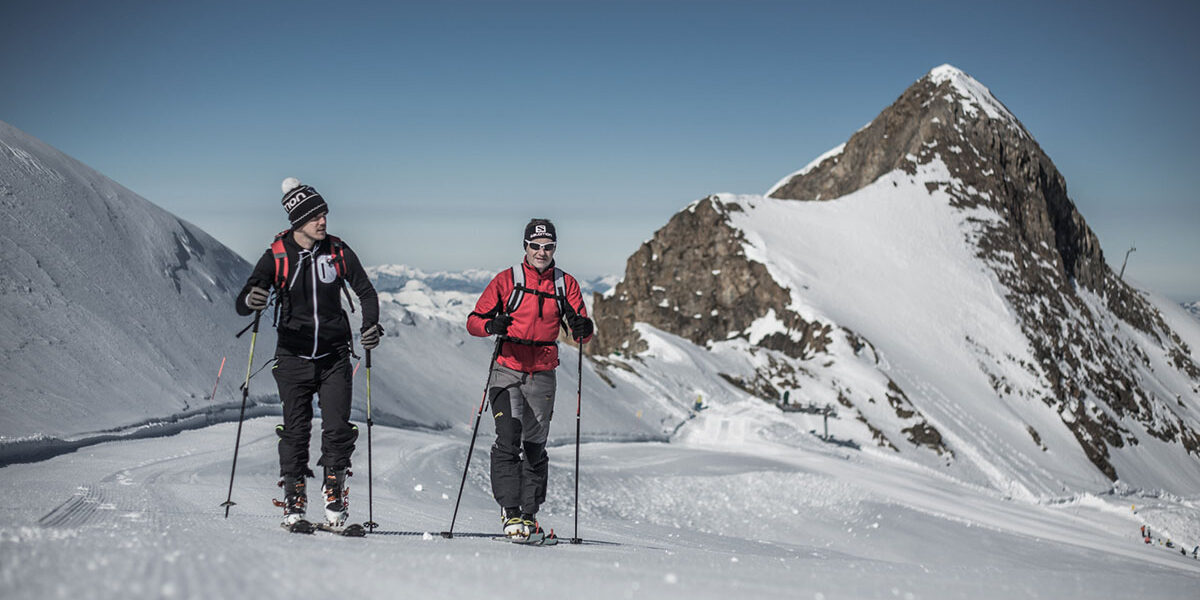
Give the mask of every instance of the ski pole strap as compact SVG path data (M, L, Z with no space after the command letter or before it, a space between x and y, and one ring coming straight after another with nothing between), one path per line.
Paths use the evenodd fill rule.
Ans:
M241 330L235 335L235 339L239 338L252 328L255 323L253 320L246 327Z
M242 385L240 388L244 390L248 384L250 378L252 378L264 369L277 361L277 357L273 357L257 370L252 373Z

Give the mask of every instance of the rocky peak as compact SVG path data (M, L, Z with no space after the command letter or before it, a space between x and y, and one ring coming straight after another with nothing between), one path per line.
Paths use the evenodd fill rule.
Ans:
M1038 362L1034 365L1012 358L982 357L980 363L1008 360L1047 383L1020 391L984 367L998 396L1016 395L1039 400L1057 411L1093 464L1113 480L1119 476L1110 459L1110 448L1138 444L1142 434L1182 445L1189 452L1200 456L1200 439L1189 416L1180 416L1142 383L1146 376L1154 377L1149 358L1139 345L1113 334L1120 321L1157 343L1170 364L1194 386L1200 379L1200 371L1186 346L1142 295L1117 278L1105 262L1099 241L1068 196L1065 179L1019 120L984 85L952 66L942 65L918 80L867 126L853 134L848 141L776 184L767 194L771 198L804 201L830 201L862 189L887 174L902 172L916 180L919 167L939 163L949 175L942 180L923 180L926 190L948 194L952 208L992 217L977 219L974 230L965 234L981 263L995 273ZM759 347L777 349L798 360L826 350L833 338L852 340L851 345L871 344L832 323L807 322L788 308L791 291L773 279L762 265L745 257L743 232L730 225L728 215L742 207L711 196L678 213L628 260L624 281L606 298L597 298L598 334L595 352L637 353L641 348L633 323L644 322L702 345L746 335L751 323L770 314L784 323L791 335L773 335L754 342ZM779 374L763 373L765 381Z

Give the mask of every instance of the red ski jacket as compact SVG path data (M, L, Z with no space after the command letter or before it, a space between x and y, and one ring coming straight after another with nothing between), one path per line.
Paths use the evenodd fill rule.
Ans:
M559 365L557 342L560 321L565 317L561 313L555 290L555 268L553 263L541 274L522 260L525 291L518 306L510 313L513 318L497 361L501 365L522 372L530 373L554 369ZM485 329L485 323L505 309L515 288L512 269L504 269L493 278L477 301L474 311L468 316L467 329L472 336L485 337L489 335ZM563 272L563 283L566 303L580 316L587 316L578 282L574 277ZM582 342L591 340L591 335Z

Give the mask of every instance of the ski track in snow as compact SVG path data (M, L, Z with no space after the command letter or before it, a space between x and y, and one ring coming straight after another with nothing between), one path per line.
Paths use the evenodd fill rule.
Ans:
M235 426L227 423L162 438L110 442L34 464L13 465L0 469L5 500L0 511L0 593L6 598L404 597L527 598L529 585L513 585L514 577L532 577L558 594L581 598L723 598L735 593L756 598L832 598L1189 597L1200 584L1200 562L1136 539L1140 520L1121 498L1049 506L1004 499L993 490L969 485L881 452L807 451L755 441L710 439L707 443L599 443L582 445L579 533L588 543L571 546L574 445L552 448L549 498L540 519L565 541L553 549L496 544L485 536L444 540L437 534L448 527L469 441L461 436L378 427L373 428L374 516L381 530L365 539L292 535L278 527L274 418L258 418L245 424L229 519L222 519ZM499 530L498 510L490 498L486 473L491 433L481 427L455 529L460 534L490 534ZM367 517L367 461L365 436L361 436L351 486L351 515L357 521ZM1197 517L1193 502L1158 499L1152 512L1159 523L1185 523ZM314 508L318 499L313 480L308 497Z

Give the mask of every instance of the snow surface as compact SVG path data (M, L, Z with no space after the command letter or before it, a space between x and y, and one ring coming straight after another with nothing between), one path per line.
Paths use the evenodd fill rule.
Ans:
M235 425L226 423L165 438L107 443L40 463L5 466L0 487L7 501L0 511L0 593L7 599L294 597L528 598L532 586L552 595L579 598L915 598L1192 598L1200 582L1200 562L1165 546L1167 537L1198 539L1196 504L1175 498L1076 495L1049 506L1015 502L904 461L863 454L812 441L792 447L722 434L692 443L590 443L581 448L578 534L585 543L544 548L519 547L480 537L441 538L449 524L469 439L465 436L378 426L373 429L373 516L381 529L364 539L292 535L278 528L274 418L258 418L245 424L230 517L222 518ZM499 514L487 491L485 433L469 473L455 532L490 534L499 531ZM550 493L540 521L566 539L577 534L573 522L574 447L552 447ZM367 458L360 448L352 480L352 518L367 518ZM738 413L762 410L752 405L705 411L704 420L739 419ZM1144 545L1138 529L1148 522L1157 541Z

